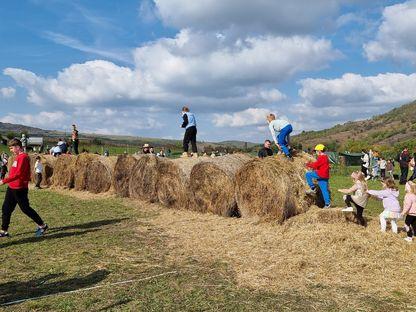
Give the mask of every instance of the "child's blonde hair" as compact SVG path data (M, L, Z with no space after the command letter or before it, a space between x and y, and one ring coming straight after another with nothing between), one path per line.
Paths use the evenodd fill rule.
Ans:
M368 190L367 180L364 178L366 178L362 171L356 171L355 174L355 179L359 181L363 184L365 190Z
M271 120L269 121L274 120L276 119L276 115L272 113L271 113L267 115L267 120Z
M394 190L398 190L398 187L396 185L394 180L390 178L386 178L388 179L384 179L383 182L385 184L386 188L392 189Z
M407 183L409 186L409 192L413 194L416 194L416 184L414 182L410 181L407 182Z

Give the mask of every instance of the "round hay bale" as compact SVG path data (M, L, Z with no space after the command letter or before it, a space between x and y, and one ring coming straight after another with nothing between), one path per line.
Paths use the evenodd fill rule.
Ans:
M157 169L158 173L157 186L157 197L160 203L170 208L183 209L190 209L192 201L192 193L189 188L190 176L193 166L202 161L202 158L181 158L173 160L165 159L160 159Z
M74 188L75 190L80 191L86 190L87 184L87 178L89 173L89 169L88 167L91 162L99 157L100 156L96 154L82 153L76 157L76 160L74 166Z
M52 179L54 170L54 166L56 162L56 158L50 155L30 154L29 157L30 157L31 177L31 181L34 182L36 181L35 176L35 167L36 157L39 156L41 157L41 161L43 166L42 175L42 179L41 186L46 187L48 187L52 185Z
M192 191L194 204L197 210L203 212L210 212L218 215L227 217L234 216L239 216L235 194L235 174L243 165L252 159L250 156L243 154L231 154L214 158L209 158L195 165L192 169L190 176L190 190Z
M117 159L114 169L112 184L116 194L122 197L130 197L129 188L129 184L130 178L132 174L133 169L137 163L139 156L123 155L119 155Z
M276 157L270 157L263 159L255 159L242 166L236 175L236 199L242 217L253 216L259 217L266 220L275 220L281 223L285 220L291 217L307 210L309 205L305 195L306 184L304 176L306 171L305 165L308 160L307 156L302 155L294 158L293 163L280 155Z
M134 166L131 172L131 175L129 183L129 189L130 197L138 199L146 200L152 202L157 202L157 168L158 158L154 155L145 155L140 158Z
M108 192L112 185L112 181L114 169L117 159L116 157L110 157L100 156L91 161L87 166L88 173L86 177L86 190L90 192L95 194Z
M75 165L76 157L68 154L64 154L57 157L55 162L53 175L52 178L52 185L56 187L60 187L68 189L74 187L74 169Z

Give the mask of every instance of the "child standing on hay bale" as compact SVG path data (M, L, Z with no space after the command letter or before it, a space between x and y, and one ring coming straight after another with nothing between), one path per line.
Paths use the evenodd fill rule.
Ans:
M382 201L384 210L379 216L380 220L381 231L386 232L387 221L390 221L393 233L398 233L397 221L401 218L401 209L400 204L398 199L399 195L399 191L393 180L389 178L383 181L382 180L383 190L368 190L367 193L372 196Z
M291 159L291 154L288 145L290 141L290 134L293 130L292 126L287 120L283 119L276 119L276 116L274 114L270 113L266 118L269 125L269 129L272 135L274 141L277 147L284 153L286 157Z
M0 237L8 237L9 235L7 231L10 223L11 216L17 204L19 205L20 209L38 225L36 232L36 236L42 236L48 228L36 211L31 208L28 199L28 184L30 180L30 161L28 156L23 150L21 141L17 139L12 139L9 143L9 150L16 156L11 167L9 177L0 181L0 185L5 184L9 184L5 196L2 208L2 227L0 233Z
M367 192L368 188L364 173L360 171L356 171L351 174L351 178L353 179L354 184L351 188L347 189L339 189L338 191L345 194L343 198L347 206L347 207L341 210L344 212L353 212L352 203L356 207L357 213L357 218L360 224L364 226L365 225L365 221L363 217L363 212L367 204L368 200L368 196Z
M407 182L405 187L406 193L404 199L402 215L406 215L405 222L406 227L407 231L407 236L405 240L411 243L416 231L416 184L411 181Z
M197 151L196 138L197 132L196 123L196 119L194 114L190 112L189 108L185 105L182 109L182 112L183 122L181 126L183 128L185 128L185 132L183 140L183 156L188 156L189 142L191 143L192 147L192 155L196 157L198 156Z
M315 185L313 181L314 179L317 180L320 189L321 189L325 204L324 208L330 208L330 198L328 182L329 180L329 170L330 168L328 156L324 153L325 147L322 143L315 146L315 150L318 156L316 161L307 164L307 167L314 170L307 172L305 176L308 184L311 189L305 192L308 194L312 194L316 193Z
M42 180L42 176L43 166L41 161L41 157L39 156L38 156L34 159L36 159L35 166L34 164L35 170L35 188L40 189L40 185Z

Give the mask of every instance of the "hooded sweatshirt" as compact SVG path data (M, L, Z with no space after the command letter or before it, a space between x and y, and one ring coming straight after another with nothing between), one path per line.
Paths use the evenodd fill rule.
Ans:
M389 211L399 213L401 212L401 209L400 204L398 198L399 194L399 190L389 189L385 189L380 191L374 190L369 190L368 193L373 196L375 196L380 199L382 200L384 209L385 211Z

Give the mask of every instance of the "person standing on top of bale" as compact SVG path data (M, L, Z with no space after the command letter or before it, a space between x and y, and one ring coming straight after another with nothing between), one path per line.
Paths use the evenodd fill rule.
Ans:
M410 181L406 183L405 188L406 194L404 198L403 208L402 215L406 215L405 222L406 227L407 231L407 237L404 239L409 242L412 242L413 237L416 233L416 184Z
M5 196L2 208L2 227L0 233L0 237L8 237L9 235L7 231L10 223L11 216L17 204L18 204L21 210L38 225L36 232L36 236L42 236L48 228L36 211L30 207L28 196L28 182L29 184L31 174L30 169L30 161L28 156L23 150L21 141L17 139L13 139L8 143L10 151L14 154L15 158L11 167L9 177L2 180L0 180L0 185L5 184L9 184Z
M365 226L365 221L363 217L363 212L366 206L368 201L368 197L367 190L368 189L367 184L364 173L360 171L356 171L351 174L351 178L353 179L354 184L351 188L347 189L339 189L338 191L345 194L343 198L347 206L347 207L341 210L344 212L353 212L352 203L356 207L357 213L357 218L361 226Z
M78 147L79 144L78 131L75 124L73 124L72 127L72 132L71 137L72 147L75 154L77 155L79 154Z
M192 147L192 156L198 157L197 151L196 138L197 132L196 123L196 119L194 114L190 112L188 107L184 106L182 109L182 114L183 122L181 126L181 128L185 128L185 132L183 142L183 156L186 157L188 156L189 145L189 141L191 143Z
M263 148L259 150L258 155L259 158L265 158L269 156L273 156L273 150L271 148L271 141L269 140L265 140Z
M284 153L287 158L292 159L288 145L290 140L290 134L293 130L292 126L287 120L283 119L276 119L276 116L271 113L267 117L267 121L269 124L269 129L272 135L274 141L277 147Z
M321 190L325 203L324 208L330 208L330 198L328 180L329 182L329 174L330 166L328 156L324 153L325 147L323 144L317 144L314 149L317 155L317 160L306 165L309 169L310 168L314 170L307 172L305 176L308 184L311 189L305 192L308 194L312 194L316 193L316 187L312 180L316 179Z

